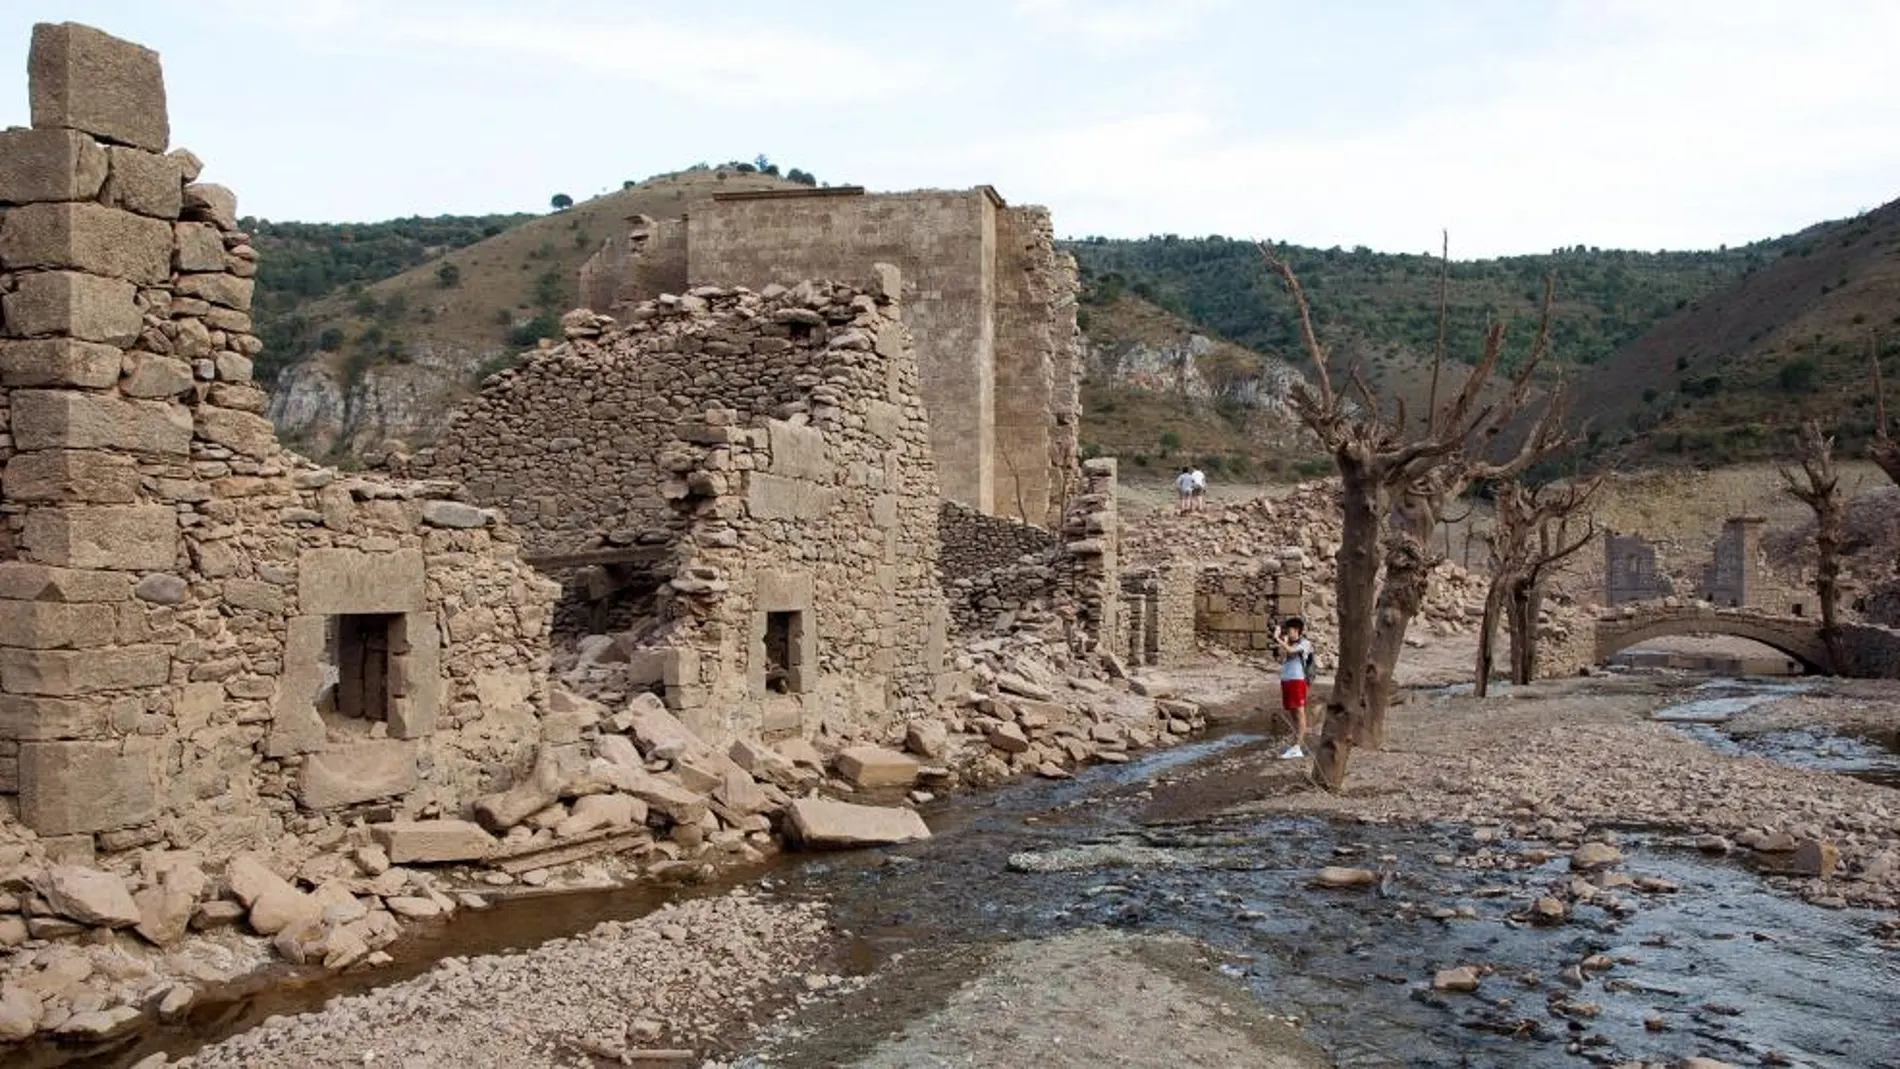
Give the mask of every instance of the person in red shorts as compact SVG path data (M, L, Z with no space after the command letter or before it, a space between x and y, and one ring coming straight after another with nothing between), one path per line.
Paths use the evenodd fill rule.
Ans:
M1308 728L1306 709L1309 679L1314 658L1314 645L1304 635L1304 621L1297 617L1291 617L1275 633L1276 648L1281 659L1280 683L1283 708L1295 726L1294 743L1279 756L1284 759L1297 759L1306 756L1302 747Z

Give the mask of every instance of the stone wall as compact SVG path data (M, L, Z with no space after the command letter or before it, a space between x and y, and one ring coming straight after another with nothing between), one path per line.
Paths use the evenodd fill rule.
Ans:
M1287 617L1304 615L1303 557L1290 555L1281 559L1264 561L1252 573L1207 566L1197 580L1195 594L1194 629L1201 638L1239 652L1272 657L1274 629Z
M1613 607L1628 603L1646 601L1673 594L1673 585L1659 569L1655 546L1639 535L1606 532L1604 537L1605 557L1605 604Z
M1761 606L1760 571L1760 532L1765 519L1758 517L1734 517L1727 520L1712 548L1712 561L1703 571L1697 595L1721 608L1748 608Z
M257 259L226 188L197 182L201 163L187 151L169 149L164 89L157 54L80 25L36 26L29 60L32 129L0 132L0 378L8 418L0 531L0 787L27 826L82 853L164 842L213 852L322 824L363 804L459 810L539 737L552 588L517 559L514 532L472 506L441 499L442 487L339 477L279 448L251 371L259 346L249 312Z
M1056 534L1045 528L1005 517L987 516L966 506L947 500L940 503L938 525L942 550L939 568L946 587L958 579L972 577L1022 563L1025 557L1048 558L1060 549L1061 541Z
M1126 623L1123 617L1120 572L1120 526L1117 501L1118 469L1115 458L1096 458L1082 463L1078 492L1070 498L1062 530L1064 549L1072 564L1076 627L1073 638L1077 655L1096 653L1119 654L1127 645Z
M595 311L605 311L699 285L760 287L814 277L863 278L874 261L899 266L906 286L902 312L915 340L943 496L987 514L1008 515L1049 526L1059 521L1066 488L1076 480L1078 388L1082 347L1075 320L1076 274L1073 259L1055 249L1046 210L1007 207L993 189L869 195L856 188L777 190L721 194L680 222L636 225L628 238L611 240L583 269L583 295Z
M915 362L895 306L896 270L879 264L876 283L863 289L819 281L751 290L702 287L625 309L625 325L581 310L566 317L567 341L490 380L434 449L413 458L415 469L463 485L472 497L520 518L539 552L646 544L663 547L654 615L633 653L635 683L653 686L703 739L809 731L827 714L872 721L917 714L934 705L948 617L938 576L937 488Z
M1127 632L1127 657L1130 664L1153 666L1178 663L1192 658L1196 651L1195 617L1197 576L1194 569L1185 564L1168 564L1124 572L1122 579L1124 615Z

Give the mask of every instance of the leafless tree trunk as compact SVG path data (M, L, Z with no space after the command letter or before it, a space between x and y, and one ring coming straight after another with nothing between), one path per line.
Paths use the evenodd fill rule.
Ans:
M1475 686L1477 696L1486 696L1495 664L1495 634L1500 615L1505 617L1512 648L1510 679L1517 684L1531 683L1536 673L1536 628L1546 580L1556 566L1585 547L1597 534L1593 520L1580 533L1572 532L1571 523L1600 486L1599 480L1555 489L1548 486L1527 486L1516 478L1500 484L1495 492L1496 516L1488 536L1492 573L1480 627Z
M1815 586L1822 624L1821 637L1834 663L1841 664L1841 655L1838 613L1840 565L1839 555L1844 538L1845 504L1832 458L1833 439L1822 432L1817 420L1803 422L1796 455L1802 470L1799 477L1786 467L1781 470L1786 492L1808 506L1815 515L1817 560Z
M1895 484L1900 484L1900 443L1896 443L1889 435L1889 427L1884 404L1884 387L1878 349L1878 340L1870 337L1868 349L1876 397L1876 425L1874 435L1869 447L1869 456Z
M1314 758L1314 778L1330 791L1340 789L1353 747L1376 744L1383 738L1384 716L1396 688L1396 666L1406 630L1421 605L1431 570L1439 563L1429 541L1449 499L1477 474L1495 478L1518 473L1567 443L1556 429L1562 416L1555 403L1546 409L1514 458L1496 463L1478 459L1528 402L1532 378L1548 350L1552 287L1547 283L1542 327L1529 360L1511 379L1504 400L1483 404L1481 395L1499 360L1504 332L1500 324L1488 329L1482 354L1456 395L1442 407L1437 404L1437 380L1443 352L1435 359L1430 410L1420 427L1410 426L1402 399L1389 418L1355 367L1348 367L1347 380L1359 399L1350 403L1333 384L1327 351L1318 341L1305 295L1293 270L1263 244L1259 247L1267 266L1281 277L1294 304L1303 342L1314 367L1314 382L1295 386L1290 407L1331 453L1342 483L1343 533L1335 564L1338 646L1335 679Z

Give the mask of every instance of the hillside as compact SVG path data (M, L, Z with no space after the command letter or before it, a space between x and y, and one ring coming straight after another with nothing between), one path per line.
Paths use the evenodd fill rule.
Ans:
M1819 225L1783 241L1780 254L1733 284L1695 301L1601 363L1583 380L1580 409L1593 415L1594 440L1605 463L1689 461L1719 463L1782 455L1788 431L1803 417L1820 416L1830 424L1844 451L1858 456L1873 427L1874 396L1868 362L1869 344L1879 344L1889 376L1900 372L1891 359L1900 353L1900 200L1853 219Z
M1166 478L1182 463L1195 463L1214 475L1245 480L1308 470L1314 461L1284 405L1286 392L1300 375L1285 363L1212 336L1179 317L1129 292L1104 293L1092 287L1085 290L1078 316L1087 344L1081 437L1086 455L1111 454L1122 458L1125 479Z
M776 175L710 167L662 175L544 216L520 217L510 226L506 217L429 221L439 229L481 238L470 242L443 241L420 258L393 255L380 261L391 270L369 281L338 273L329 292L300 301L293 287L305 275L296 271L260 278L261 321L279 354L268 370L275 373L271 416L285 436L316 455L361 452L386 437L428 438L450 403L485 375L558 329L558 316L574 305L578 267L631 215L676 216L719 191L779 188L794 184ZM287 233L282 239L294 257L316 258ZM330 245L348 246L342 235L330 235Z

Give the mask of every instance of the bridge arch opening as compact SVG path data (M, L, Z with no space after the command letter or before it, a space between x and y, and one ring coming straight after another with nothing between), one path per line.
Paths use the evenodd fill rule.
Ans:
M1804 654L1753 638L1717 633L1679 633L1640 638L1607 655L1608 663L1639 667L1669 668L1686 671L1703 671L1723 675L1792 676L1820 671Z

